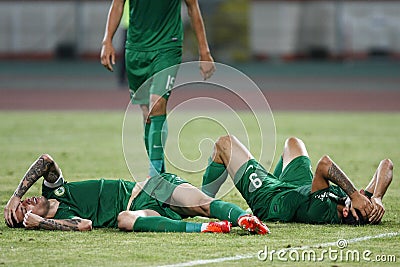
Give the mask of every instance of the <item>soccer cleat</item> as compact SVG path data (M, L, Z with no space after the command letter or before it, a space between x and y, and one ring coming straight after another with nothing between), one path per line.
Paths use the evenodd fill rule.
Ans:
M205 229L201 231L204 233L229 233L231 230L231 223L225 220L224 221L216 222L209 222Z
M251 233L263 235L271 233L270 232L269 228L255 216L251 215L242 215L238 220L238 224L241 228L250 232Z

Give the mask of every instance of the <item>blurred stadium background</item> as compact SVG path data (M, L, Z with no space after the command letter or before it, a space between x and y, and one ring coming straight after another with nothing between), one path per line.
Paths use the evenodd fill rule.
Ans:
M322 1L292 0L288 1L252 0L200 0L211 51L216 61L234 66L252 78L263 91L268 91L268 99L274 109L336 109L328 103L315 105L328 97L333 101L333 94L342 94L336 101L342 103L337 109L400 111L400 1L362 1L330 0ZM111 1L14 1L0 0L0 109L28 108L27 103L31 97L38 96L42 90L53 91L70 89L100 91L97 95L114 93L107 98L119 99L115 104L103 105L103 107L126 106L127 90L118 90L117 75L106 71L99 62L99 56L106 18ZM197 60L197 49L184 3L182 13L185 28L184 61ZM115 47L122 56L123 31L119 28L114 39ZM93 93L83 97L76 96L76 101L94 97ZM68 105L73 108L74 97L70 96ZM303 97L304 104L296 100L296 94ZM288 98L288 92L295 96L293 101ZM102 105L92 100L93 107ZM48 103L41 108L53 108ZM343 97L343 92L347 93L350 98ZM91 106L87 100L86 107Z
M314 58L363 57L370 55L387 55L399 58L400 51L400 1L347 1L343 0L319 1L222 0L200 0L200 4L203 13L212 50L217 60L221 62L242 61L253 59L281 58L290 59L309 56ZM1 58L52 57L97 57L110 1L7 1L1 0L0 5L0 52ZM187 38L186 60L196 59L197 56ZM186 28L190 28L187 13L183 10L182 12ZM118 48L122 39L116 36L115 43Z
M279 147L288 136L296 135L306 140L313 162L327 152L334 157L358 185L366 184L380 159L390 157L398 167L400 157L397 145L400 122L400 1L334 0L321 1L279 0L199 0L206 26L208 40L215 60L236 67L254 80L266 97L274 113ZM56 0L0 0L0 181L0 202L4 207L23 173L34 158L44 152L52 154L62 164L64 174L72 180L105 177L130 177L121 150L121 128L123 113L129 102L129 95L126 85L119 86L116 72L108 72L100 63L99 57L106 19L111 0L62 1ZM94 266L134 264L138 266L159 265L210 259L254 253L268 244L268 248L279 249L336 241L339 237L348 239L396 232L395 237L350 244L352 249L364 250L368 248L376 254L396 254L397 262L384 266L398 266L399 252L399 183L394 181L386 200L387 215L383 224L372 229L368 228L314 226L306 227L302 224L273 224L273 234L267 240L242 234L206 236L152 233L136 234L134 239L113 231L101 230L89 235L84 234L9 230L4 224L0 224L0 265L20 265L25 263L29 266L81 265ZM227 98L227 94L216 97L216 91L203 86L173 94L169 102L170 107L192 96L208 96L223 100ZM184 61L197 60L197 50L187 14L183 8L182 12L185 26ZM244 258L237 262L216 263L220 266L251 266L258 265L283 266L281 261L266 263ZM184 154L197 156L192 148L197 136L203 137L201 129L191 127L190 138L181 138L192 154ZM138 109L135 137L131 138L142 144L141 117ZM233 190L225 199L245 207L244 200ZM115 47L122 54L122 28L113 39ZM51 257L43 259L43 251L49 247L53 248ZM147 167L147 157L138 157L136 163ZM169 119L171 129L180 123L179 119ZM40 186L36 185L31 192L40 194ZM358 263L350 262L342 264L354 267ZM328 265L339 265L336 261L327 261ZM215 127L207 130L217 132L219 128ZM257 131L250 130L249 135L256 135ZM305 262L298 262L296 266L303 266ZM172 253L179 248L183 253ZM187 178L196 179L196 173Z

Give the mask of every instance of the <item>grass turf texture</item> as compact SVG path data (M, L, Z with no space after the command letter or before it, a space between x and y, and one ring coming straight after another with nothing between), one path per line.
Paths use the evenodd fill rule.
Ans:
M329 154L353 180L358 188L365 187L381 159L387 157L392 159L395 165L395 178L384 199L386 212L382 225L361 227L293 224L287 223L268 223L272 231L270 236L251 236L235 228L232 234L224 235L205 234L151 233L126 233L111 229L98 229L87 233L32 231L7 228L5 224L0 223L0 265L13 266L25 264L33 266L59 265L70 266L102 266L112 264L116 266L143 266L179 263L195 260L205 260L224 257L253 254L254 258L222 262L214 264L220 266L266 265L281 266L286 264L303 266L305 262L281 261L259 261L255 255L267 245L269 250L333 242L341 238L346 239L399 231L400 184L396 176L396 167L399 163L398 134L400 130L400 114L346 113L274 113L277 132L277 155L279 155L285 138L295 135L303 139L307 146L313 165L324 154ZM101 177L130 179L130 174L125 164L121 142L121 127L124 114L113 112L1 112L0 117L1 148L0 159L0 203L3 208L29 165L42 153L49 153L56 159L63 171L65 177L70 181ZM400 253L398 247L400 237L396 236L349 244L348 249L363 251L367 249L372 250L372 257L379 254L396 256L396 261L400 262ZM247 209L246 204L234 189L224 199L235 203ZM315 264L332 266L343 265L356 265L355 261L343 262L335 262L326 257L324 261ZM27 196L40 194L40 185L36 184L28 193ZM201 180L198 174L183 176L195 183ZM185 139L181 140L183 148L193 146L193 142ZM369 265L395 266L395 263L375 263ZM136 138L140 139L142 128L138 124ZM199 132L193 130L192 135L194 139ZM147 159L138 159L144 166ZM169 121L169 127L174 127L174 121ZM202 221L198 217L190 221ZM321 252L323 247L315 251Z

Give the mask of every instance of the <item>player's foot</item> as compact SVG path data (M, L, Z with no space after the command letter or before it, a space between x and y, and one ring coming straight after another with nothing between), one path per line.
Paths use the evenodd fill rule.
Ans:
M245 216L241 216L238 220L238 224L241 228L250 232L251 233L263 235L271 233L270 232L269 228L255 216L251 215L243 215Z
M214 222L209 222L204 230L201 231L204 233L229 233L231 230L231 223L225 220L226 221Z

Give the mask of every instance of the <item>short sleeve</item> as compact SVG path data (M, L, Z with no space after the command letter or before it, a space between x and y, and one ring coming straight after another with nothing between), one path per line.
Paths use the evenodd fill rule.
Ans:
M53 219L71 219L78 216L73 210L69 208L70 207L64 204L65 203L60 203L60 204L55 215Z
M64 184L65 184L65 181L63 177L62 172L61 172L59 177L56 182L52 183L47 182L49 181L44 180L42 186L42 196L43 196L49 199L51 195L51 194L54 190L55 189L59 187Z
M337 203L330 198L329 195L330 191L328 187L327 189L319 190L311 194L310 204L308 208L307 214L309 219L312 223L326 223L331 224L340 222L337 212Z

